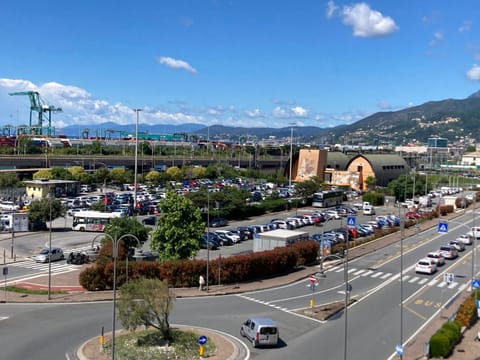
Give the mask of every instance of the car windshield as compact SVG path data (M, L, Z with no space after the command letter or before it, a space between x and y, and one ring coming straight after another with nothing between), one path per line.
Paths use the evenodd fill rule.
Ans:
M49 253L49 249L44 249L38 254L43 255L48 255Z

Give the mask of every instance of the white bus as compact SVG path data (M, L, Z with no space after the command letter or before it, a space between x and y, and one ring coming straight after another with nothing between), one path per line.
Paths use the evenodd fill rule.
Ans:
M103 232L106 225L108 225L113 218L118 218L122 217L122 213L118 212L111 212L113 213L86 210L88 211L80 211L73 214L73 219L72 230L77 231L88 231Z
M343 202L343 192L338 190L327 190L315 193L314 192L312 199L312 206L315 207L322 207L322 208L334 206L339 205Z

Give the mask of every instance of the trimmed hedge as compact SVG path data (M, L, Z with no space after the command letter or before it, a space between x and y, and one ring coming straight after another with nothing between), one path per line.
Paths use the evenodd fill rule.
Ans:
M480 298L480 291L475 290L460 306L456 313L455 320L444 323L440 329L430 338L429 345L430 357L447 357L452 353L454 348L462 338L461 331L462 327L470 328L478 319L475 300Z
M298 242L289 247L281 247L266 251L245 255L241 255L215 259L211 259L209 263L209 278L212 284L232 284L240 282L251 281L281 275L293 271L300 266L316 262L319 249L318 243L311 240ZM200 274L206 274L207 260L174 260L160 263L156 262L144 262L138 263L132 261L128 263L128 279L134 279L143 277L167 280L169 286L178 287L187 287L198 286L198 278ZM79 278L80 285L90 291L99 291L113 288L113 261L105 262L108 256L104 256L101 261L81 272ZM117 261L116 278L118 288L126 281L126 261Z

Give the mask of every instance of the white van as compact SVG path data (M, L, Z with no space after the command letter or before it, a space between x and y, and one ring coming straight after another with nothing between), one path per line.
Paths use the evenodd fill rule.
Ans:
M467 235L472 237L477 240L480 239L480 227L472 227L470 231L467 234Z
M279 338L279 330L277 326L273 320L269 318L258 317L254 317L246 320L242 325L240 331L241 336L245 337L251 341L254 348L260 346L277 346Z

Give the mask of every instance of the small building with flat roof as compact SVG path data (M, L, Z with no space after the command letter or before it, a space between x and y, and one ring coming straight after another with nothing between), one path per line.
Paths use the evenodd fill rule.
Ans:
M79 195L80 191L80 184L78 181L68 180L42 179L35 179L37 180L24 181L25 185L25 192L27 197L32 200L46 197L49 194L53 194L56 198L65 197L75 197Z

